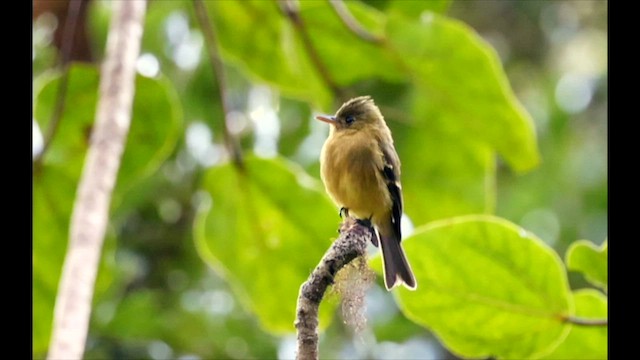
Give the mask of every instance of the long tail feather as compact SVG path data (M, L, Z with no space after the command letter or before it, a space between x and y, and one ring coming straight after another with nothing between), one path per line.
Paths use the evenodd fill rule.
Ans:
M380 242L384 267L384 279L387 290L390 290L397 285L402 284L410 290L416 290L416 281L405 255L401 247L399 239L396 239L392 236L385 236L380 233Z

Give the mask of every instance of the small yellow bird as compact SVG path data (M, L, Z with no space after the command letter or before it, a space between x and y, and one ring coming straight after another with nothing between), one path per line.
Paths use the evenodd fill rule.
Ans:
M336 204L341 207L340 214L344 213L357 219L371 222L379 235L384 267L384 280L387 291L400 284L412 290L416 288L416 281L400 244L401 238L400 222L403 210L403 203L400 179L400 162L394 147L391 133L380 111L370 96L360 96L352 99L343 104L334 116L317 116L316 119L332 124L329 136L323 146L320 159L321 167L321 177L327 192ZM378 247L378 240L375 236L371 241Z

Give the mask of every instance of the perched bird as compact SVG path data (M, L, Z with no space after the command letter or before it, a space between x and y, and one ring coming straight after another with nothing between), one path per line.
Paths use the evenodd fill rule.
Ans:
M402 284L413 291L416 287L416 281L400 244L401 240L400 222L403 210L403 201L400 180L400 162L394 147L391 133L379 109L369 95L351 99L344 103L334 116L317 116L316 119L331 124L330 133L321 151L321 177L327 192L336 204L341 207L340 213L373 224L379 236L384 266L384 276L385 286L389 290L397 285ZM371 241L378 247L378 240L375 236Z

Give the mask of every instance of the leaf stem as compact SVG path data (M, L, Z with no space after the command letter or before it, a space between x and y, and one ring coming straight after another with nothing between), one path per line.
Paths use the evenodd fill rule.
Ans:
M217 86L223 113L223 120L222 122L225 145L231 155L234 165L239 169L243 169L244 166L241 148L237 140L230 132L228 126L230 110L231 106L227 86L226 77L222 60L218 52L218 43L215 32L213 30L212 21L209 17L205 6L202 0L193 0L196 15L204 36L209 58L214 75L217 81Z
M361 26L349 11L349 10L342 0L329 0L330 5L345 26L352 32L360 38L368 42L374 43L378 44L383 42L384 39L381 37L373 34L368 31L362 26Z
M608 326L608 319L590 319L571 316L564 316L566 317L562 317L562 321L573 324L573 325L584 326L597 326L604 327Z

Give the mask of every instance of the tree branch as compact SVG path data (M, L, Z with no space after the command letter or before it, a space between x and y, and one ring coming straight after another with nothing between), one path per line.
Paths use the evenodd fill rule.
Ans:
M231 105L227 91L226 80L223 63L221 58L218 53L218 42L205 6L201 0L193 0L195 9L195 12L203 34L214 76L217 81L218 92L220 96L220 101L223 113L223 132L226 149L231 155L234 165L238 168L243 169L243 163L241 150L236 138L232 136L228 129L229 114Z
M70 240L62 272L55 308L51 343L48 355L48 359L82 359L86 340L95 281L103 242L107 224L112 191L114 187L131 119L131 111L135 87L135 62L139 54L146 4L145 0L114 1L113 18L109 32L105 61L101 70L100 95L96 115L95 125L79 184L70 225Z
M306 27L305 23L300 15L297 2L294 0L279 0L278 3L282 12L284 13L299 34L306 52L322 79L329 88L337 97L343 101L345 101L350 97L345 90L336 83L329 71L321 59L317 50L313 44Z
M356 19L352 15L342 0L329 0L330 5L336 14L347 28L348 29L360 38L368 42L375 43L382 43L383 38L373 34L368 31L358 23Z
M62 75L57 89L55 102L53 111L50 118L49 124L43 137L43 147L34 160L34 167L39 168L42 164L42 160L50 145L56 133L63 114L68 85L70 61L77 27L78 19L80 15L82 5L87 3L77 0L71 1L67 4L67 14L65 17L65 22L61 37L61 54L59 62L59 67L62 71Z
M362 225L351 218L347 218L341 225L340 235L325 254L319 264L311 274L308 279L301 287L298 299L297 305L295 326L297 330L297 345L296 360L318 359L318 311L320 303L329 285L331 285L338 271L355 259L366 254L367 244L371 241L372 229Z

